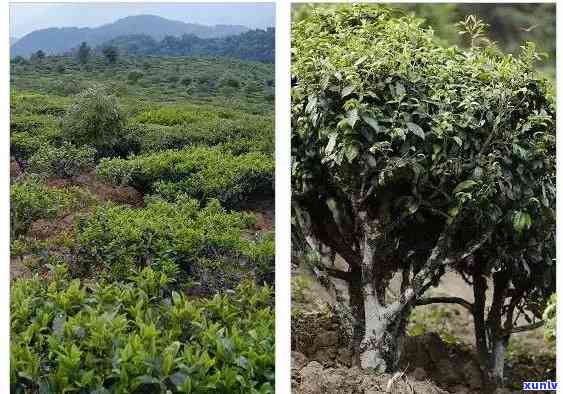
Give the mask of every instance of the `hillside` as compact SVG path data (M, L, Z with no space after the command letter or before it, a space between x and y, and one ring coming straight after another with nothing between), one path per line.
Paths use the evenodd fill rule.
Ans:
M49 54L57 54L68 51L78 46L81 42L85 41L91 46L95 46L119 36L128 35L144 34L161 41L165 36L181 36L186 34L204 38L215 38L238 34L248 31L246 27L238 25L223 25L209 26L175 21L152 15L138 15L125 17L112 23L93 28L80 28L74 27L50 28L33 31L20 39L11 46L11 56L27 56L40 49Z
M275 58L275 31L272 27L266 30L252 30L239 35L217 38L201 38L192 34L179 37L168 36L159 41L146 34L121 36L115 38L100 45L96 50L100 51L103 46L110 45L117 47L120 53L126 53L130 55L183 56L229 57L268 63L273 63Z
M10 141L11 167L10 189L11 245L11 393L35 393L274 393L275 332L273 287L274 279L274 65L223 58L121 56L111 65L98 55L82 65L75 57L59 56L11 61ZM37 328L29 340L29 321Z

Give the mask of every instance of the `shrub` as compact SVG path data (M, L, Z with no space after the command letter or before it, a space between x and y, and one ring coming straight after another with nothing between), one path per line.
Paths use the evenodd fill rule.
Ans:
M135 140L140 152L144 153L167 149L178 149L188 145L210 145L227 144L232 145L234 154L244 153L252 151L262 152L273 155L274 151L274 136L273 119L269 117L238 113L233 114L231 119L226 119L206 115L191 118L189 124L176 123L172 118L158 119L152 117L148 120L146 111L136 118L147 122L130 124L124 132L131 141ZM173 125L153 124L159 122ZM238 148L234 145L242 145Z
M240 88L240 81L233 77L227 76L223 78L222 78L220 82L221 87L222 86L234 88Z
M126 84L118 81L114 82L110 82L105 84L104 85L108 93L117 97L121 97L126 96L128 92Z
M39 149L46 144L51 143L58 140L60 133L56 131L51 135L47 133L36 134L32 132L20 132L11 134L10 145L10 153L12 157L18 161L27 161Z
M75 201L73 195L63 190L51 189L35 180L29 180L22 182L18 182L11 185L10 190L10 218L12 239L27 232L33 222L39 219L55 218L64 209L72 205Z
M212 107L191 105L180 107L164 107L143 112L138 115L134 120L140 123L158 124L170 126L186 124L190 124L205 119L208 121L216 121L229 119L242 114L219 107Z
M87 90L79 95L76 102L72 104L63 120L63 130L65 138L76 145L91 145L102 152L112 148L117 142L125 124L125 116L118 103L117 99L113 96L106 93L102 87L95 87Z
M196 265L200 268L205 259L221 259L223 267L219 267L216 276L222 271L226 272L233 267L238 267L239 272L247 272L259 265L261 270L269 266L273 272L273 240L247 240L242 233L251 229L252 219L248 214L225 211L216 200L203 207L195 200L180 195L175 202L171 203L158 198L150 198L145 208L113 207L98 207L89 215L81 216L76 225L77 259L81 272L90 272L101 267L114 278L125 278L133 269L148 265L164 272L175 273L178 267L189 274L193 272ZM247 261L246 268L239 264L242 260Z
M170 75L166 77L166 81L171 83L173 84L177 83L180 79L178 75Z
M141 71L135 70L130 72L129 71L127 78L129 82L134 84L138 82L139 78L140 80L144 75Z
M62 146L58 147L50 145L42 145L33 155L29 160L29 172L45 176L69 177L73 177L78 175L86 169L93 167L96 153L95 149L87 146L77 147L65 141Z
M48 87L48 92L58 95L65 96L74 95L82 92L85 88L84 84L80 81L73 79L69 79L67 76L67 79L62 79L51 82Z
M271 304L271 290L267 287L260 288L248 282L241 284L231 296L217 295L210 299L189 299L183 294L171 290L171 279L165 275L146 268L126 281L92 284L70 279L63 266L56 266L53 280L49 284L39 278L15 280L11 290L11 385L14 392L86 392L215 393L273 393L274 377L274 314Z
M22 94L16 93L11 95L10 107L12 115L22 116L31 115L45 115L60 116L65 114L65 107L61 104L62 98L55 98L41 94L28 94L30 93Z
M450 269L461 271L473 286L474 303L450 296L445 301L463 305L473 315L480 360L492 384L501 383L505 350L510 334L539 326L527 312L538 313L545 295L552 293L555 265L555 108L547 82L534 72L534 61L538 56L532 44L526 45L519 56L506 56L482 37L482 26L473 18L467 18L464 28L473 41L486 44L465 49L441 46L434 38L433 31L422 27L422 21L396 10L378 5L348 5L327 9L315 8L307 17L293 25L292 158L293 205L296 221L314 249L322 254L319 270L349 283L351 304L343 305L354 317L354 348L363 368L396 370L406 322L414 306L443 300L423 296ZM389 277L402 274L401 292L389 299ZM346 271L334 271L333 259L337 254L346 261ZM533 324L523 325L513 320L522 313ZM495 292L487 291L491 282Z
M157 192L168 199L173 199L177 194L184 193L204 201L213 198L218 198L221 202L230 206L234 206L251 194L270 194L273 189L274 164L272 158L261 153L253 152L236 156L217 148L201 147L192 147L181 150L172 150L137 156L127 159L105 159L101 161L97 168L98 175L114 183L127 183L141 190Z

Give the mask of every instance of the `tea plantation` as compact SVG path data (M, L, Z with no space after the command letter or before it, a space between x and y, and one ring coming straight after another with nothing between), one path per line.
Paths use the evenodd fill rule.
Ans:
M156 57L120 57L113 64L98 56L83 63L68 55L11 60L11 392L24 393L271 393L274 389L274 317L273 300L274 258L273 200L274 170L274 65L222 58Z

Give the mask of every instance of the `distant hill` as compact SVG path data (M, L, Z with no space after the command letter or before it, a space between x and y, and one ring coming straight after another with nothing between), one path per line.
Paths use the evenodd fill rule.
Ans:
M104 43L98 47L97 51L101 50L103 46L111 45L117 47L120 52L132 55L154 55L177 56L198 56L227 57L258 61L266 63L274 63L275 47L275 29L269 28L265 30L251 30L241 34L218 38L200 38L193 34L185 34L180 37L168 36L159 41L145 34L120 36Z
M10 45L13 45L18 39L18 38L11 36L10 37Z
M126 16L112 23L93 28L80 28L74 27L50 28L33 31L16 41L11 47L11 56L27 56L40 49L49 54L58 54L71 50L84 41L93 47L119 36L144 34L160 41L167 36L195 35L200 38L216 38L245 33L249 28L238 25L222 25L208 26L171 20L153 15Z

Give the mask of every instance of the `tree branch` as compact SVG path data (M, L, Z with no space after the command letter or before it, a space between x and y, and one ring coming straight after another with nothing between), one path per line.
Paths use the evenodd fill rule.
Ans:
M429 297L418 300L416 303L417 306L428 305L438 303L456 304L461 306L473 313L473 304L460 297Z
M544 325L545 322L542 320L537 322L522 326L514 327L508 330L503 331L503 334L506 335L522 332L528 331L531 330L536 329Z
M330 276L349 282L352 280L352 275L350 272L338 270L338 269L326 267L322 267L323 270Z
M455 262L463 260L468 257L475 253L481 246L487 242L492 234L493 230L492 228L484 233L481 238L480 238L473 243L468 246L464 251L453 256L447 256L442 260L442 265L448 265Z

